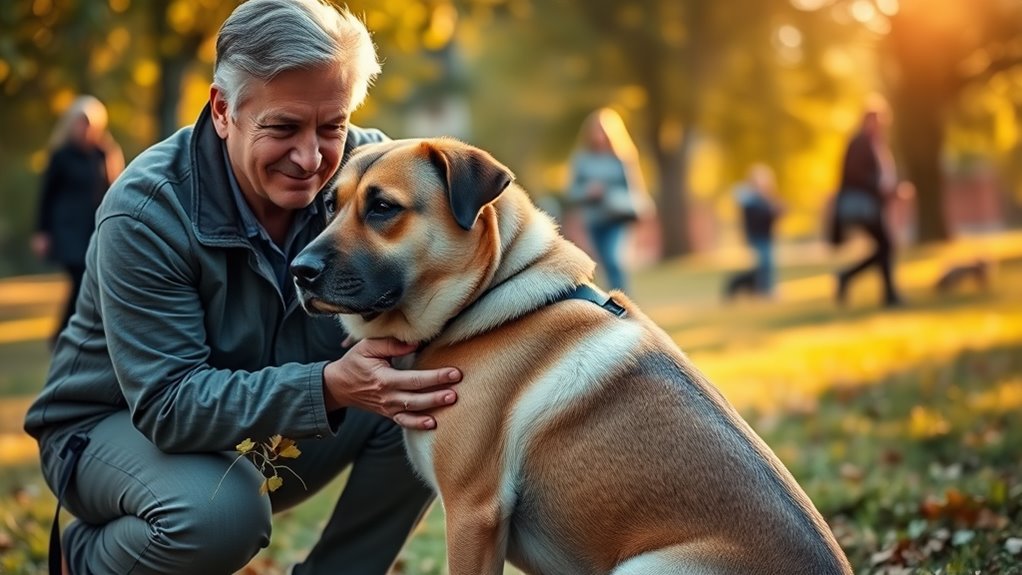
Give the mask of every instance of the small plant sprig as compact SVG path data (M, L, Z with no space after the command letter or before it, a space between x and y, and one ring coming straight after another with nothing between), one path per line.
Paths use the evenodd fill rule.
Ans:
M289 472L302 483L303 488L308 489L301 477L286 464L280 463L280 459L294 459L300 456L301 452L294 441L277 434L258 444L248 437L234 447L239 454L224 473L211 498L215 497L227 475L238 461L248 455L263 475L264 479L259 489L260 494L267 494L275 491L283 485L283 479L278 472L282 469Z

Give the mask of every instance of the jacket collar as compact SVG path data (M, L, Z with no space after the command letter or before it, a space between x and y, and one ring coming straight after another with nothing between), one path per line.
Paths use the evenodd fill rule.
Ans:
M209 103L203 109L194 126L190 142L191 186L192 191L191 218L196 237L201 243L211 246L247 246L248 242L239 221L238 212L231 191L230 182L221 148L222 142L213 125Z

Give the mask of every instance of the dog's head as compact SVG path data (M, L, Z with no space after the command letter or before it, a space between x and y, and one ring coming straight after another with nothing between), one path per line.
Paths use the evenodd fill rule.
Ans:
M326 229L294 259L291 268L303 307L310 313L338 315L354 337L394 336L409 342L422 339L421 329L438 329L493 270L500 249L493 210L486 210L510 184L514 175L485 151L451 139L401 140L358 147L338 174L336 191L325 202L333 215Z

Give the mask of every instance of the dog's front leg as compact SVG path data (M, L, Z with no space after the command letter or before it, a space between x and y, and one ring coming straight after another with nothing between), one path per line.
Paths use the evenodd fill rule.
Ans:
M494 499L483 504L466 501L445 501L448 566L450 575L502 575L505 560L507 540L507 526L501 515L499 504Z

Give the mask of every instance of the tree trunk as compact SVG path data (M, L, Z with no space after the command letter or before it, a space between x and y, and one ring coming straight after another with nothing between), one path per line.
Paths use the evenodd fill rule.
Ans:
M957 95L958 86L953 65L959 58L958 46L947 37L947 30L915 24L904 9L891 19L891 30L886 39L886 47L895 64L894 73L889 80L892 87L893 120L898 154L902 162L900 175L907 177L916 187L918 212L918 242L946 241L950 237L946 214L944 213L942 156L945 132L945 112ZM915 4L914 9L921 10L921 4Z
M686 190L687 161L686 146L683 142L681 146L656 146L656 158L659 170L659 201L658 214L661 226L663 242L663 254L665 258L674 257L687 254L692 251L692 243L689 231L689 213ZM683 141L691 138L687 129L683 137Z
M169 27L167 16L171 0L155 0L150 8L153 29L156 40L160 76L157 88L155 114L158 120L158 139L161 140L173 134L178 128L178 115L184 76L191 63L195 60L196 52L202 40L201 35L197 33L180 34Z
M947 215L944 210L944 180L941 162L945 132L940 103L921 94L905 94L895 105L895 131L902 164L899 175L913 183L916 189L918 212L918 242L946 241L950 236Z
M187 59L178 55L169 57L161 54L159 66L161 70L156 101L158 120L158 139L162 140L173 134L178 128L178 116L183 79L189 63Z

